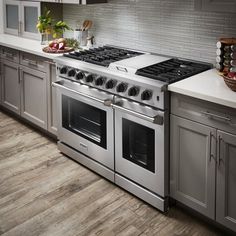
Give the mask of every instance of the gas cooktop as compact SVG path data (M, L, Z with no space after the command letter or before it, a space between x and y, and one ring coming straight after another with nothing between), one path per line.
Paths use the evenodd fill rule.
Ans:
M132 77L139 76L156 81L164 82L165 84L169 84L186 78L210 69L211 65L206 63L196 62L175 58L171 58L163 56L157 55L153 55L149 53L145 53L111 46L101 46L103 47L92 48L88 50L81 51L77 51L69 53L64 54L64 57L71 59L77 59L73 62L77 62L79 68L85 61L87 66L93 70L93 68L99 71L105 70L110 73L116 72L123 73L123 75L132 76Z
M158 80L166 82L169 84L186 78L196 74L207 70L211 68L210 65L206 64L188 61L177 59L171 59L165 61L148 66L137 70L136 74L156 80Z
M107 67L111 64L110 63L118 61L137 56L142 55L142 53L134 51L119 48L108 46L104 46L102 47L94 48L87 50L77 52L77 51L66 54L64 54L64 56L82 61L88 62L94 64L102 66Z

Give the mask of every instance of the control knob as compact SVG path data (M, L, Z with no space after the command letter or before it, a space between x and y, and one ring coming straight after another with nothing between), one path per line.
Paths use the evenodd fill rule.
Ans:
M79 71L76 75L76 79L78 80L82 80L84 76L83 72Z
M95 85L98 86L102 86L103 85L105 81L105 77L100 76L96 78L95 81Z
M68 72L68 76L70 77L74 77L76 73L75 69L70 69Z
M66 68L68 67L64 66L60 68L60 74L66 74L68 69Z
M128 86L127 85L126 83L120 83L117 87L116 89L118 93L122 93L126 91Z
M139 94L139 88L135 86L134 86L130 88L128 92L128 95L131 96L135 97L136 96Z
M143 91L143 93L141 95L141 100L146 100L147 101L151 99L152 97L152 91L148 90L147 90Z
M115 87L116 83L116 81L111 79L106 83L106 88L109 89L113 89Z
M85 81L89 83L93 82L94 78L94 75L93 74L89 74L85 77Z

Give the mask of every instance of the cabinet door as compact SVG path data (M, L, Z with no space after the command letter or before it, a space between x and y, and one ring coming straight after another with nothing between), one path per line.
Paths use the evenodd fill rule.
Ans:
M46 74L42 72L25 67L21 67L23 68L20 70L21 84L21 115L33 123L45 129L47 128L47 109L46 86Z
M35 39L40 39L40 35L36 27L37 22L40 14L40 2L32 2L22 1L21 4L21 13L20 17L21 31L22 36L25 37Z
M48 89L48 131L56 135L57 135L57 125L56 108L56 88L52 86L52 83L56 81L56 66L54 65L50 65L50 72L48 81L49 83L47 87Z
M197 8L198 9L207 10L205 11L220 12L236 12L236 0L223 0L225 1L219 0L195 0L195 5Z
M9 109L10 110L18 114L20 114L20 90L19 71L18 64L5 60L3 60L2 63L2 105Z
M216 130L204 125L171 115L171 131L170 135L171 137L170 156L171 176L170 187L171 197L205 215L213 219L215 218L215 177L216 165L215 161L216 151Z
M3 9L4 17L4 32L10 34L17 35L19 34L19 30L20 10L20 1L8 0L4 0L4 6L3 4L4 10Z
M217 184L216 219L218 222L235 231L236 231L236 135L229 134L218 130L218 157L217 180Z

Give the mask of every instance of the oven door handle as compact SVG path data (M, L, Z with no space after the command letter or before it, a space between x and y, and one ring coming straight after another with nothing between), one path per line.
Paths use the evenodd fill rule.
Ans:
M61 81L57 81L52 83L52 86L58 88L63 89L70 92L74 93L87 98L97 102L101 103L106 106L111 107L112 105L112 100L108 99L104 100L99 99L89 95L82 93L66 87L62 85L63 81L62 79Z
M163 116L159 115L157 115L153 117L148 116L134 111L123 107L116 104L112 104L112 106L113 108L130 114L145 120L155 124L162 125L164 124L164 120Z

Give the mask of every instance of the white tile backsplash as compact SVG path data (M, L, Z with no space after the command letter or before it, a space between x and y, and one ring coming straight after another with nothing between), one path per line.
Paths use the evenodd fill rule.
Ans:
M95 5L81 6L66 4L63 7L63 11L64 19L71 27L75 28L78 22L80 24L86 19L91 19L94 23L90 33L94 35L97 44L109 44L143 50L166 55L181 57L215 63L215 54L216 48L215 44L218 38L223 37L236 37L236 14L230 13L203 12L194 10L194 0L108 0L108 4L99 4ZM67 32L65 36L72 37L73 32Z

